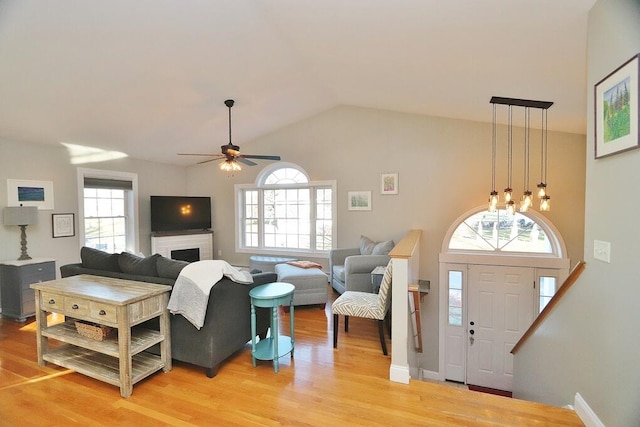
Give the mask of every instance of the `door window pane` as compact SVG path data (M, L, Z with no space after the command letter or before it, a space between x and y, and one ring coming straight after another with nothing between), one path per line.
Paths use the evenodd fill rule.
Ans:
M539 280L540 284L540 313L556 293L556 284L557 282L556 277L550 276L540 276Z
M449 319L449 325L456 326L462 326L462 271L449 271L448 307Z

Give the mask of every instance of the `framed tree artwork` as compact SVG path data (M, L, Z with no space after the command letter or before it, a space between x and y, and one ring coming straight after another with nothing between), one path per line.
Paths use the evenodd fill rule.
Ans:
M636 55L604 78L595 85L595 159L612 155L639 147L639 110L638 105L640 92L638 83L640 75L640 55Z
M371 210L371 191L349 191L348 194L348 209L351 210L367 211Z

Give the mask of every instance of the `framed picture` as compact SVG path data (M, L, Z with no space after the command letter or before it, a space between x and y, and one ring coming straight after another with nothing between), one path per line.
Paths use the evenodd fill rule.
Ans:
M371 191L353 191L348 193L348 210L371 210Z
M35 181L29 180L7 179L7 192L8 206L16 207L17 206L35 206L39 209L46 210L54 210L53 182L49 181Z
M53 238L75 236L75 230L74 213L66 213L64 214L52 214L52 230Z
M398 194L398 173L381 173L381 188L380 193L384 195L394 195Z
M639 62L640 55L636 55L611 73L595 85L595 158L601 158L639 147L639 131L638 127L639 115L638 107L640 90L638 82L640 73Z

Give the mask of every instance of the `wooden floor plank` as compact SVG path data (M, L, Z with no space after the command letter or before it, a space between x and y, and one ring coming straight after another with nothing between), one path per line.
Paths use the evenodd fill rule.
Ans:
M341 331L338 350L332 348L332 319L329 303L324 310L314 307L296 308L296 356L280 358L280 373L274 373L271 362L262 361L253 369L249 344L223 364L215 378L208 379L201 368L176 361L170 373L157 372L134 386L133 395L127 399L121 398L119 388L53 365L37 366L34 319L21 324L8 319L0 319L0 425L17 426L144 426L148 425L187 426L223 425L228 426L328 426L332 425L375 426L584 426L573 411L416 380L407 385L389 382L390 357L382 356L375 322L352 318L348 335ZM281 310L281 331L289 334L288 315Z

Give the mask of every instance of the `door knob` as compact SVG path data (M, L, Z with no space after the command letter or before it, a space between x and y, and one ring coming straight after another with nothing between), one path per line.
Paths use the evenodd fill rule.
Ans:
M473 329L468 332L472 335L474 335L475 331Z

